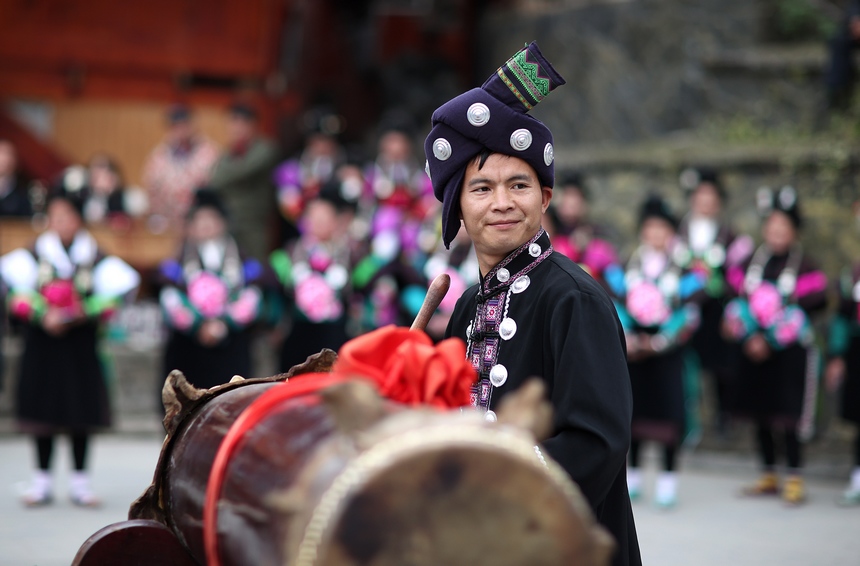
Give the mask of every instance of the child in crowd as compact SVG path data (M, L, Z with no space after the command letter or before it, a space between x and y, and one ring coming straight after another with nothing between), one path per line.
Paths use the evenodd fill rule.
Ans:
M739 415L751 418L755 422L757 445L764 472L757 482L743 491L748 495L781 495L786 504L799 505L806 497L802 475L802 439L811 437L819 369L819 355L815 345L810 315L825 308L827 280L804 251L799 239L801 219L797 195L793 187L785 186L777 192L762 188L757 195L757 205L764 220L762 227L763 242L747 262L729 268L726 279L738 297L726 305L722 330L727 339L739 343L742 351L737 377L735 407ZM786 481L781 488L776 469L776 434L782 435L788 468Z
M227 213L216 193L208 189L198 189L186 222L186 237L178 257L164 262L161 267L161 282L160 301L169 333L165 349L163 370L159 382L173 369L179 369L197 388L208 388L228 382L235 375L252 377L251 344L252 327L263 311L264 267L257 260L244 256L227 228Z
M657 441L663 448L663 470L658 476L654 502L660 508L672 508L677 502L677 450L693 428L695 419L691 412L697 398L695 382L687 368L686 344L699 322L699 309L695 301L702 288L701 278L681 268L675 260L677 220L660 197L650 197L644 204L640 214L640 244L628 262L625 271L615 264L606 269L607 284L615 297L617 311L626 335L629 368L634 402L631 445L629 454L628 487L632 499L637 499L642 491L641 448L644 441Z
M277 276L287 302L286 333L280 349L280 368L283 373L324 348L336 350L347 340L347 307L351 290L350 273L352 266L351 248L347 233L355 210L355 200L358 196L344 190L344 183L335 176L321 188L317 195L306 201L299 223L300 237L271 255L270 263Z
M724 434L728 423L729 407L729 386L737 364L736 348L726 342L720 331L724 308L731 295L725 279L727 269L748 259L754 248L753 240L747 235L737 237L729 224L723 217L723 208L727 195L716 172L705 168L696 169L688 168L683 171L680 177L680 185L687 192L689 211L681 220L679 234L682 244L677 256L683 266L700 274L704 282L704 295L701 307L702 313L701 324L691 339L691 345L698 355L702 367L713 381L715 406L715 426L718 434Z
M8 313L24 323L24 346L17 392L16 416L21 430L33 436L38 458L37 471L23 499L24 504L32 507L50 503L53 495L51 467L55 435L67 432L71 437L74 470L70 480L70 499L77 506L96 506L100 503L92 491L87 470L87 460L91 431L109 426L111 422L108 391L99 346L104 323L126 297L139 286L139 274L119 258L103 254L95 240L83 226L83 202L79 195L60 192L51 197L47 206L48 229L37 238L32 248L15 250L0 258L0 274L9 289Z

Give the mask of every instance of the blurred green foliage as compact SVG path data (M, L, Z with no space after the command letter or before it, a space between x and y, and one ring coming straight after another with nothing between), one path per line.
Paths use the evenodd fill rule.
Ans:
M840 7L831 2L824 0L775 0L774 10L775 14L774 22L776 35L782 40L827 39L834 34L839 24L839 17Z

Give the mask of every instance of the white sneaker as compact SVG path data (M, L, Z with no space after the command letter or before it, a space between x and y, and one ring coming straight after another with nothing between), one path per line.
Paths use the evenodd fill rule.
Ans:
M658 477L655 492L655 498L654 502L657 507L663 509L667 509L675 507L677 503L677 474L674 472L663 472Z
M100 500L94 495L91 489L88 475L84 472L76 472L71 473L70 482L70 498L73 504L80 507L84 507L93 508L101 506Z
M21 499L22 503L27 507L38 507L50 504L53 498L52 493L52 479L49 472L42 470L38 470L34 475L28 488L23 495Z

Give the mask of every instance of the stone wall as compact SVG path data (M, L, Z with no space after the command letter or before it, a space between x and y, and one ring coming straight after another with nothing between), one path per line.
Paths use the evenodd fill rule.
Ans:
M535 40L568 82L534 111L539 118L552 116L558 145L610 142L631 143L698 127L710 119L740 114L755 116L767 124L810 119L823 100L820 85L826 55L822 44L770 44L767 31L773 13L771 0L561 0L504 5L488 10L479 30L479 76L484 77L527 41Z

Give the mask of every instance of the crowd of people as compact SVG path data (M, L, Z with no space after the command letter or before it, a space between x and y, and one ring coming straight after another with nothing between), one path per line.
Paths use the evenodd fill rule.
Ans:
M207 388L228 381L234 374L253 376L253 337L265 332L278 349L279 370L286 371L323 348L337 349L349 338L389 324L409 325L422 304L429 281L444 272L451 276L451 290L426 330L433 339L442 339L458 298L482 277L469 236L461 229L447 247L442 244L441 209L408 130L393 126L380 134L375 158L364 164L350 157L335 133L320 126L310 133L300 154L282 161L276 145L259 133L255 110L239 103L230 109L226 149L221 150L195 128L193 114L185 105L170 108L166 138L150 154L141 179L146 198L127 190L120 168L108 154L95 155L85 167L71 167L43 194L18 181L14 145L0 139L0 215L28 217L37 207L46 213L47 229L30 248L13 251L0 259L8 316L25 341L17 394L17 419L35 439L39 466L24 503L35 506L51 501L50 467L54 435L71 431L74 455L73 501L81 505L97 504L86 476L88 433L111 422L98 344L106 319L140 286L141 276L120 258L103 254L85 226L96 223L121 224L131 217L147 215L150 228L181 227L182 241L174 257L165 259L148 285L155 289L167 331L159 379L179 368L196 387ZM668 509L678 502L678 452L701 437L700 401L704 375L714 394L716 427L722 430L736 415L752 419L763 473L746 495L779 495L792 506L804 501L803 442L812 436L820 379L829 390L842 389L842 417L860 427L860 267L849 267L831 283L802 246L799 198L793 187L760 190L756 200L762 220L761 245L749 235L737 235L721 213L727 195L715 170L687 169L680 175L689 209L680 219L659 196L650 195L640 207L637 244L629 258L621 260L617 235L589 218L587 178L560 170L552 201L542 221L554 249L574 260L611 295L625 333L634 404L627 479L631 499L643 497L642 448L647 441L659 444L663 454L653 502ZM824 310L831 287L838 287L840 302L821 353L812 320ZM852 476L841 503L860 506L860 437L857 433ZM785 478L778 476L777 453L786 455Z

